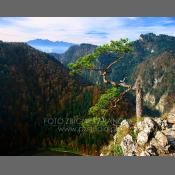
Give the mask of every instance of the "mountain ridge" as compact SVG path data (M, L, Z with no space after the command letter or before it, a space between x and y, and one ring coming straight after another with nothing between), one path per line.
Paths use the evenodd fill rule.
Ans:
M66 51L70 46L75 45L76 45L76 44L68 42L60 41L53 41L46 39L33 39L35 40L30 40L26 42L26 43L35 48L48 53L53 53L51 52L58 53L62 53Z

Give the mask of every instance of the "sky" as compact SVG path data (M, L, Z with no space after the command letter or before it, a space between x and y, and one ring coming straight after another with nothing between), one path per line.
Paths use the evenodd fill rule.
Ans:
M82 43L101 44L106 43L112 40L117 40L121 38L127 38L132 41L138 39L141 34L150 33L161 34L165 34L175 36L175 18L171 17L0 17L0 40L5 41L25 42L29 40L38 39L48 39L54 41L62 41L76 43Z

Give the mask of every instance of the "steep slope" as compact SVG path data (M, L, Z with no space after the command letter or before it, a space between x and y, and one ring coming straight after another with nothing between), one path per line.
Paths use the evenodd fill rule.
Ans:
M138 65L144 61L148 59L150 59L154 56L157 56L166 51L171 51L175 52L175 37L164 35L157 35L150 33L149 34L141 35L140 36L139 40L137 40L132 43L134 50L135 51L131 54L125 57L116 65L114 67L112 70L111 78L118 81L126 77L128 81L133 83L133 80L132 75Z
M162 112L166 112L170 110L175 102L175 98L174 100L175 94L175 54L169 51L170 52L165 52L148 60L145 61L138 66L134 74L133 79L139 75L142 77L143 81L143 89L145 93L145 98L144 96L145 101L149 106L154 107L158 110Z
M81 57L90 53L93 53L95 50L97 46L89 44L79 44L81 45L76 45L72 46L64 53L59 55L59 57L57 57L61 63L63 63L65 65L69 64L68 63L76 61L77 58Z
M8 154L17 153L23 150L35 147L41 144L41 140L45 136L43 132L43 119L49 116L52 117L56 115L63 117L71 117L75 115L85 115L88 109L92 104L98 93L97 89L92 87L78 76L74 77L71 77L68 70L58 61L52 57L29 46L23 43L8 43L0 42L0 143L1 141L0 150L0 154L2 153Z

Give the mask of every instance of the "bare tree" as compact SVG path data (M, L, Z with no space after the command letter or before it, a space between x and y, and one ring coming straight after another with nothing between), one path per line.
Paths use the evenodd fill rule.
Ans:
M136 95L136 117L138 118L142 116L143 110L143 95L142 86L142 82L141 77L138 77L138 80L137 78L135 87Z

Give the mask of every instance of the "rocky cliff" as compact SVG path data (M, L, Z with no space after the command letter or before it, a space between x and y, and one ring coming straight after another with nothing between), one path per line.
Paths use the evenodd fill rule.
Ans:
M123 120L120 125L121 126L117 127L116 133L113 138L113 142L112 140L109 145L104 147L102 150L101 156L113 155L116 156L175 156L175 108L173 108L170 113L169 113L161 118L148 118L150 117L141 118L140 121L127 120Z

